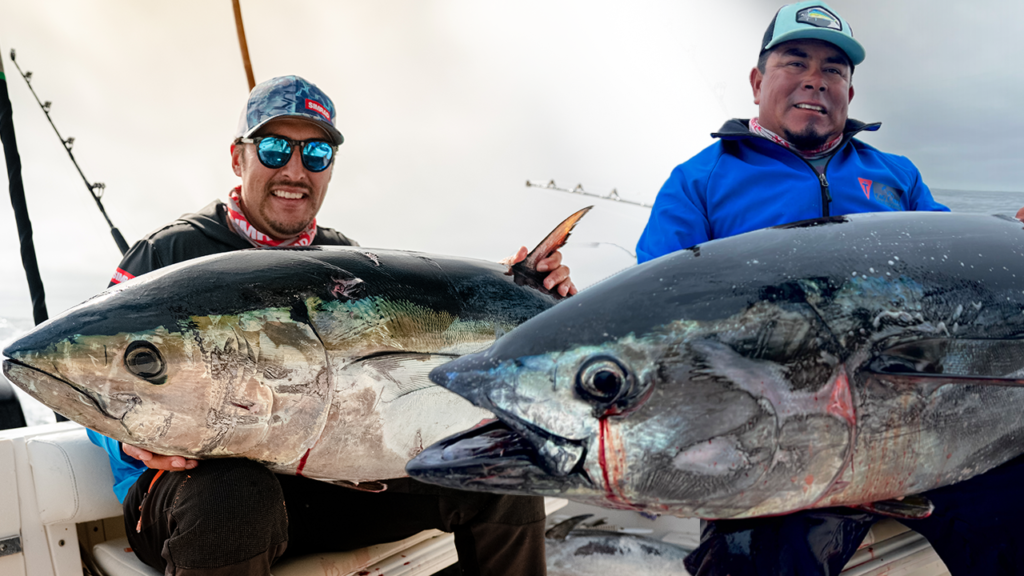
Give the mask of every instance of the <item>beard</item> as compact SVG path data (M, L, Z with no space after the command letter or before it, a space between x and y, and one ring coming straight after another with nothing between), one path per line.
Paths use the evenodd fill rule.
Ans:
M315 218L315 212L308 218L285 220L272 210L266 201L259 205L258 210L262 219L272 229L271 236L280 236L280 240L289 239L303 232ZM285 186L304 189L311 200L315 196L311 187L301 182L294 182L283 180L279 180L267 184L266 194L269 198L272 190L278 186Z
M280 236L279 240L285 240L296 236L305 230L310 223L315 218L315 214L305 221L299 220L286 221L281 219L274 213L267 209L264 204L260 210L260 215L272 230L271 236Z
M796 133L786 130L784 132L784 136L787 141L794 145L797 149L805 151L813 150L822 146L832 139L832 135L818 133L813 127L809 127L802 132Z

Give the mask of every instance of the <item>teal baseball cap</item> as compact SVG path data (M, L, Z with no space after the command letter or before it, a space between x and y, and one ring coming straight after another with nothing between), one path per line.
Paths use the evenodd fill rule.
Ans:
M839 14L825 3L815 0L811 0L784 6L778 11L766 31L762 43L761 54L784 42L801 39L816 39L831 43L843 51L848 57L853 65L859 65L865 59L865 51L862 45L854 39L851 27Z

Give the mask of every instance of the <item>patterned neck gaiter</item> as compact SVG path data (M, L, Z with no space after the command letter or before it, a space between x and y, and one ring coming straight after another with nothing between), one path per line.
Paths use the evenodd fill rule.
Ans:
M316 233L316 222L315 218L310 222L306 229L294 237L284 240L277 240L270 237L255 228L248 220L240 208L241 201L240 196L240 185L229 192L229 199L227 203L228 218L235 232L250 242L253 246L261 248L274 248L311 245Z
M756 135L770 140L789 149L802 157L806 160L815 160L826 157L833 153L842 141L842 134L821 146L812 150L802 150L797 148L792 144L783 138L771 131L763 127L759 124L758 119L755 117L750 119L749 126L750 132Z

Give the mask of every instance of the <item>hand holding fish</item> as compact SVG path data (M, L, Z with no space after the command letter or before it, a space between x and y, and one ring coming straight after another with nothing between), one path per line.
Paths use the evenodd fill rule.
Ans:
M548 256L537 263L536 270L540 272L550 272L544 279L543 284L546 289L554 291L556 287L559 294L564 297L574 295L578 292L570 277L570 269L566 266L561 264L562 257L560 252L556 250ZM525 260L528 254L528 247L522 246L516 253L501 261L501 263L510 266L514 265Z
M129 456L145 463L148 468L155 469L173 471L180 471L194 469L198 464L198 460L188 459L181 456L167 456L153 453L141 448L127 444L122 444L122 450Z

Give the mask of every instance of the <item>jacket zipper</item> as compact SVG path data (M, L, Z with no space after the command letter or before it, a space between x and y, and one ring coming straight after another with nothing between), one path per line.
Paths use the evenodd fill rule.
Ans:
M794 151L784 147L782 147L792 153L804 162L818 177L822 203L822 217L830 217L830 206L832 199L829 188L829 184L826 175L828 166L835 155L851 138L847 138L826 161L821 173L820 174L812 164Z
M818 175L819 177L821 189L823 211L822 217L830 217L830 204L832 200L829 190L829 184L824 171Z
M822 217L830 217L830 205L832 198L829 189L829 184L826 177L827 168L835 154L829 157L820 175L812 164L793 151L780 145L783 148L792 153L803 161L818 176L822 202ZM844 133L843 141L836 150L836 154L842 148L857 134L862 131L877 125L878 123L872 124L865 124L853 130ZM712 136L720 138L728 136L736 138L761 138L748 132L740 133L732 133L725 132L721 133L713 133Z
M822 217L830 217L830 204L832 200L829 188L829 184L826 176L827 168L834 156L845 143L844 141L828 159L820 174L813 165L794 151L784 147L786 149L802 160L818 177L822 203Z

